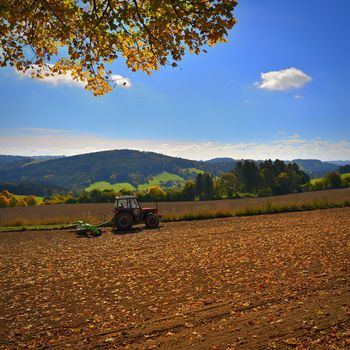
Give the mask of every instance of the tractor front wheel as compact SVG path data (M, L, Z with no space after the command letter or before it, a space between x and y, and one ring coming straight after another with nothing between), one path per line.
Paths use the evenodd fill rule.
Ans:
M122 230L126 230L131 228L133 226L134 222L133 216L131 214L127 213L121 213L117 215L115 219L115 223L118 229Z
M159 217L157 215L153 214L148 214L145 219L145 223L148 228L155 228L159 226Z

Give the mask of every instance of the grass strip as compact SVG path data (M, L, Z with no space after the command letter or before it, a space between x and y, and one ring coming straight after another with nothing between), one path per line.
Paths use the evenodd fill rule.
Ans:
M76 225L68 224L50 224L48 225L30 225L10 226L0 226L0 232L6 232L23 231L27 231L46 230L58 230L63 229L74 228L75 226Z
M331 203L326 200L316 200L308 203L297 204L275 205L269 202L261 206L247 207L230 212L228 211L217 211L195 212L178 215L165 215L162 219L163 222L180 221L203 220L217 218L236 217L281 213L307 211L336 208L350 207L350 200L347 200Z
M200 212L191 212L179 215L165 215L163 216L161 221L163 222L184 221L205 220L210 219L221 218L225 218L234 216L233 212L227 211L202 211Z

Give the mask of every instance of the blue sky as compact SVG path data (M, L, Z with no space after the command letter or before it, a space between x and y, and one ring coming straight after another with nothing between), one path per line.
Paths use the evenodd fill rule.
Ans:
M131 73L121 61L112 65L113 72L128 78L132 85L128 88L115 88L113 92L101 98L95 97L78 85L37 81L22 76L10 69L0 69L0 154L75 154L107 149L128 148L154 151L194 159L206 159L222 156L259 159L272 158L290 159L301 158L317 158L325 160L350 159L350 114L349 110L350 54L350 2L346 0L328 1L323 0L293 1L269 0L241 0L234 13L238 22L229 35L229 44L221 44L209 49L207 54L186 56L177 68L163 68L149 76L143 73Z

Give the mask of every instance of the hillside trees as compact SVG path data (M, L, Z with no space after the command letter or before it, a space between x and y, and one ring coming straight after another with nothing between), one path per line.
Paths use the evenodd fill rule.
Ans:
M26 184L25 187L21 186L13 190L14 193L28 194L32 194L44 196L53 193L65 192L88 187L91 184L102 181L107 181L112 184L119 183L128 182L132 184L136 187L147 182L150 178L162 173L166 172L177 175L182 176L182 169L194 168L199 170L205 170L212 172L211 167L203 162L195 161L167 156L151 152L144 152L129 150L114 150L86 154L35 163L8 171L0 171L0 178L6 188L9 183L18 184ZM30 192L31 187L35 187L35 192ZM49 173L50 177L44 177Z
M340 188L342 184L342 180L340 174L337 172L329 172L331 173L327 174L325 178L327 183L330 188Z
M19 206L31 206L36 205L38 204L35 197L33 196L27 196L23 197L21 196L17 196L10 192L6 190L2 190L0 193L0 208L12 207Z
M186 182L184 187L182 190L182 199L188 201L186 200L191 201L195 199L195 185L194 181L190 180Z
M342 166L339 167L339 173L341 174L350 173L350 164Z
M350 187L350 175L346 176L342 179L342 186L346 187Z
M55 193L67 192L67 188L60 186L50 184L46 184L41 182L21 182L15 183L5 182L0 184L0 191L7 190L12 193L19 193L23 195L47 196L49 196Z
M276 188L277 182L275 171L273 165L273 161L272 163L271 159L260 164L260 173L262 177L262 181L264 185L262 189L260 189L260 193L268 194L268 195L272 194L273 189Z
M72 197L70 193L66 194L52 194L54 195L44 197L42 204L44 205L48 205L66 203L74 203L78 202L85 203L92 203L93 201L86 196L83 196L77 200Z
M38 204L36 198L32 195L28 196L25 196L23 199L27 206L34 206Z
M244 160L246 161L238 161L236 166L235 173L240 185L240 190L243 192L252 192L250 193L257 192L261 187L261 175L257 166L254 161Z
M164 65L176 66L188 50L198 55L206 45L214 45L219 42L225 42L227 33L235 24L233 12L237 0L196 1L184 0L126 0L122 1L116 0L45 0L41 1L25 0L3 0L0 4L0 19L1 45L0 66L13 66L20 72L30 71L33 76L40 78L51 75L70 74L73 79L85 82L86 89L91 90L96 95L101 95L110 91L112 87L112 72L106 67L120 56L125 58L127 66L134 71L139 70L149 73Z
M0 194L0 208L5 208L10 206L9 199L4 195Z
M228 172L230 173L225 173L220 176L216 183L218 196L222 198L232 198L234 194L234 193L238 191L239 185L236 175L232 172Z
M236 176L238 184L238 190L242 192L254 193L262 195L277 194L285 194L297 191L301 191L301 186L309 181L308 175L295 163L290 163L288 164L278 159L274 161L267 160L258 164L256 162L247 160L243 161L238 161L236 168L233 172Z
M293 163L281 165L281 161L279 161L277 165L277 171L278 175L277 175L275 184L271 188L273 194L286 194L291 193L297 191L301 191L301 186L305 184L310 180L307 174L301 170L297 164ZM281 169L282 171L278 173Z
M332 187L348 186L350 180L345 177L342 181L339 174L329 175L329 179L326 178L314 184L309 183L309 177L297 164L284 162L279 160L274 161L268 160L261 162L248 161L238 161L235 169L229 172L225 172L218 176L203 172L199 172L194 180L181 181L181 186L174 186L175 182L171 188L163 185L167 182L160 182L160 185L142 187L138 189L123 189L116 192L110 189L101 191L96 189L89 191L85 191L81 188L72 193L65 191L53 194L44 198L43 204L72 203L113 203L116 195L135 194L139 196L140 201L180 201L203 200L244 197L250 197L272 195L279 195L313 189L320 183L322 185L321 189ZM0 205L29 205L23 203L20 195L18 199L2 198ZM136 179L141 173L139 174L134 173ZM28 199L24 197L24 202ZM27 185L24 188L28 190Z
M202 200L206 200L213 199L214 195L214 186L213 177L211 174L205 173L201 173L197 175L195 182L195 195L198 199Z
M285 172L281 172L277 177L277 184L274 188L274 193L277 194L284 194L291 193L293 190L293 185L291 176L287 173Z
M166 197L166 192L159 186L151 186L145 194L141 195L143 201L164 201Z
M322 178L320 178L314 179L308 183L304 186L303 187L305 190L314 191L329 189L350 187L350 176L343 175L343 176L337 172L334 172L334 171L327 174Z

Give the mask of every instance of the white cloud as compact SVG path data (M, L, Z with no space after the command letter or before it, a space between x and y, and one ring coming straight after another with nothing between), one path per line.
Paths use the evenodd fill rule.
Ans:
M293 139L300 139L301 138L300 135L295 133L295 134L288 136L288 138Z
M209 142L199 142L168 140L164 141L157 140L117 139L101 137L94 135L81 133L73 131L27 128L29 129L0 129L0 154L25 155L70 155L115 149L135 149L145 151L152 151L173 156L200 160L226 156L234 158L265 159L278 159L314 158L325 160L332 160L337 159L350 160L350 140L329 141L320 139L302 139L299 135L283 136L278 139L266 142L225 143L208 141Z
M304 96L302 95L294 95L294 99L304 99Z
M74 79L70 71L64 74L50 73L48 68L53 65L48 64L46 68L40 70L37 65L33 65L33 67L29 69L25 72L21 72L17 70L15 71L23 77L35 77L38 72L42 78L37 79L42 82L57 86L58 85L69 85L76 86L85 87L86 82L79 80ZM117 87L127 88L131 86L130 78L123 77L115 74L110 77L110 81L114 82ZM45 74L50 74L46 77Z
M259 88L267 90L276 91L283 91L291 89L295 89L303 87L304 85L312 80L312 78L300 70L296 68L290 68L278 71L272 71L264 73L261 73L261 83L255 83Z
M26 77L36 78L36 74L39 73L42 78L38 78L39 81L50 84L55 86L64 84L69 85L74 85L83 87L87 84L86 83L82 81L74 79L71 74L72 73L68 72L64 74L51 74L48 68L53 65L48 64L46 68L40 70L38 66L37 65L33 65L33 67L29 69L25 72L21 72L16 70L16 72L20 74L21 76ZM46 77L45 74L50 74Z
M124 77L120 75L115 74L110 77L110 80L114 82L117 86L127 88L131 87L131 83L129 78Z

